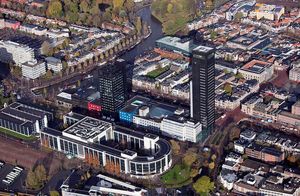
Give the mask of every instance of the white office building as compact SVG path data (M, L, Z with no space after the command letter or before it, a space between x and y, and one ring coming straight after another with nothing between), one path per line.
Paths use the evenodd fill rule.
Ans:
M16 43L17 42L7 41L0 41L0 61L6 63L14 62L16 65L20 66L24 63L28 62L29 61L33 61L35 60L34 49L28 46Z
M62 62L61 60L54 57L48 57L46 58L47 66L48 70L52 70L53 72L58 73L62 70Z
M202 126L198 121L198 123L191 121L185 120L184 118L180 117L179 118L173 117L167 117L162 120L161 125L161 130L162 134L171 137L179 139L177 140L186 141L197 142L202 130Z
M30 79L36 79L45 74L46 72L46 67L45 62L29 61L27 62L22 64L22 76L27 78Z

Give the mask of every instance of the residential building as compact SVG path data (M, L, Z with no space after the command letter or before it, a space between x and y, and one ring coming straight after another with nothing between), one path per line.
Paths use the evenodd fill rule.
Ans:
M300 68L299 67L296 67L292 68L289 72L289 79L296 82L300 82Z
M214 55L215 50L212 48L203 46L199 46L193 50L192 65L192 78L190 92L190 99L191 97L190 103L191 117L202 124L202 135L200 140L205 140L210 133L214 130L215 118L215 59Z
M49 70L51 70L56 73L62 72L61 71L63 67L62 64L62 61L61 60L54 57L48 57L45 59L47 63L47 69Z
M28 46L16 43L17 42L7 41L0 41L0 61L4 62L5 63L9 63L13 62L16 63L17 66L21 66L22 64L27 62L30 61L35 61L35 52L33 48L31 48Z
M273 75L274 71L274 65L270 63L258 60L253 60L248 63L244 65L240 70L239 68L239 73L241 73L245 79L249 80L254 79L255 79L260 83L265 82L270 79Z
M46 73L46 67L45 62L29 61L27 62L22 64L21 69L22 67L22 76L29 79L36 79L42 76Z
M256 15L256 19L258 20L262 19L273 20L271 21L278 20L279 20L282 15L284 14L285 10L283 6L266 4L258 3L255 6L255 10L253 11Z

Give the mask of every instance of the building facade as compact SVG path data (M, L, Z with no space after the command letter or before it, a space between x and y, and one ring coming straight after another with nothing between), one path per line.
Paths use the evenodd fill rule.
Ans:
M81 118L78 121L62 132L52 129L44 129L41 133L41 144L46 147L65 153L65 154L83 159L88 163L98 167L108 168L113 167L120 172L134 176L144 178L160 174L164 172L171 167L172 162L171 155L171 148L169 143L155 135L139 132L118 126L114 127L110 123L89 117ZM124 148L117 147L115 144L124 146ZM76 117L72 115L73 122Z
M35 133L40 133L43 128L48 127L48 122L52 120L54 115L50 112L32 106L17 102L15 102L6 107L3 108L0 112L0 127L4 128L17 133L27 136L29 136Z
M215 119L215 50L212 48L203 46L199 46L193 50L192 65L192 77L190 97L191 99L191 117L202 124L202 137L198 139L204 140L214 129Z
M19 44L15 42L9 41L0 41L0 61L4 62L5 63L9 63L13 62L17 64L15 65L21 66L23 62L24 63L25 63L29 61L35 61L35 54L34 49L29 47L25 45Z
M126 78L126 65L124 60L119 60L114 63L115 64L108 65L100 69L98 77L99 77L99 83L100 101L102 105L101 105L103 112L114 115L119 112L119 110L125 106L125 103L127 99Z
M27 62L22 64L22 76L27 78L30 79L36 79L46 74L46 67L45 62L29 61Z

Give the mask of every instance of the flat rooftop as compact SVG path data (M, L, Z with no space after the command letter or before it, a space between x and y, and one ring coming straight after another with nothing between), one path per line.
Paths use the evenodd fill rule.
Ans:
M92 139L96 137L101 133L111 127L111 124L107 122L93 118L89 117L85 117L85 118L66 129L64 132L65 133L79 137L84 140Z
M270 63L258 60L253 60L244 65L241 69L247 71L258 74L260 74L265 71L265 69L271 66L271 64Z

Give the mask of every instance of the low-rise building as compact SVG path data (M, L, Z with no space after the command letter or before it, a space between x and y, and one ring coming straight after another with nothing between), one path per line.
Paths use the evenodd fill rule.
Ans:
M51 112L29 105L17 102L15 102L4 108L0 111L0 127L4 128L11 131L27 136L29 136L36 133L40 133L45 127L48 127L48 122L52 120L53 120L53 115Z
M142 196L147 194L147 190L144 189L123 181L103 175L104 174L99 174L90 178L85 182L81 182L81 175L79 172L75 171L64 181L61 187L62 196L73 196L78 195L82 196L101 195L113 195L136 196ZM81 188L77 185L84 183L86 185Z
M258 60L253 60L243 66L239 71L243 76L244 78L248 80L255 79L260 83L265 82L270 79L272 78L274 72L274 68L273 64L270 64L270 63Z
M300 68L299 67L296 67L292 68L289 72L289 79L296 82L300 82Z
M47 69L49 70L51 70L56 73L62 72L61 71L63 67L62 66L62 62L61 60L54 57L48 57L45 59L47 63Z
M16 43L17 42L7 41L0 41L0 61L4 62L5 63L12 63L12 62L16 63L17 66L21 66L22 64L27 62L30 61L35 61L35 52L33 48L31 48L28 46Z
M46 73L46 67L45 62L29 61L27 62L22 64L21 69L22 67L22 76L29 79L36 79L42 76Z

